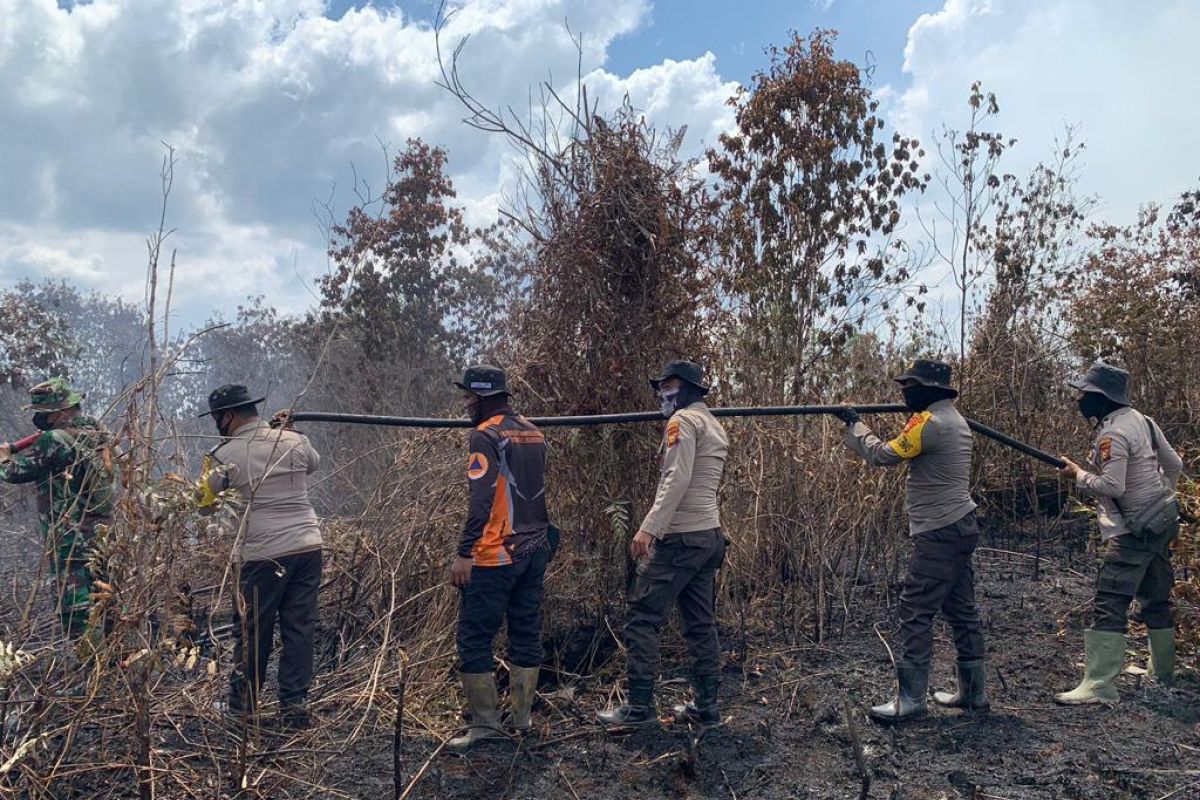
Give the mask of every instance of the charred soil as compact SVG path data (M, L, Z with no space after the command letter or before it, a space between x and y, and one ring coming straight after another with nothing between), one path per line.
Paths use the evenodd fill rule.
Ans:
M1119 797L1158 800L1200 797L1200 690L1193 670L1181 666L1177 688L1149 688L1141 676L1127 672L1118 679L1123 700L1118 707L1059 708L1050 701L1053 693L1073 687L1081 675L1081 624L1095 577L1090 557L1042 559L1036 572L1030 556L982 547L977 556L978 595L988 632L990 713L966 713L932 707L926 717L890 729L869 722L864 709L885 699L894 686L890 658L881 638L893 632L893 620L883 615L878 626L858 626L826 644L781 649L751 641L746 659L727 658L722 695L725 724L702 735L686 726L670 724L670 706L686 694L686 680L668 678L659 689L662 730L606 731L593 722L593 712L612 700L612 684L601 676L559 687L545 686L535 710L536 733L523 739L480 746L467 759L439 752L440 736L421 730L405 730L400 750L401 788L411 798L814 798L976 798L1112 800ZM350 757L329 765L330 784L353 797L394 797L392 730L361 738ZM953 646L940 627L932 687L944 688L953 682ZM847 707L871 781L865 794L846 717ZM314 748L343 739L346 732L321 728L308 736ZM1145 640L1132 633L1128 664L1145 664ZM682 652L663 652L678 667Z

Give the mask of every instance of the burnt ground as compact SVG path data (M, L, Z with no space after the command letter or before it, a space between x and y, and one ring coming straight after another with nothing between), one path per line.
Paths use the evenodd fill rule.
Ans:
M729 630L722 700L726 724L700 737L681 724L615 735L591 722L594 711L607 705L622 658L612 658L592 677L543 687L535 712L536 733L523 739L480 746L468 759L440 752L441 741L457 724L457 693L448 686L442 712L426 702L417 717L407 713L399 756L400 784L406 798L555 800L800 798L805 799L972 800L1175 800L1200 798L1200 685L1192 664L1181 660L1178 688L1171 690L1143 687L1139 675L1121 675L1122 704L1115 708L1056 708L1051 694L1073 687L1081 675L1081 626L1094 581L1095 561L1077 550L1041 560L1005 549L980 549L976 557L977 591L988 636L991 713L971 714L932 707L927 717L891 729L869 722L864 709L885 700L894 688L891 662L880 635L894 641L895 621L884 609L873 619L870 604L853 612L867 621L820 645L780 646L767 634L749 637L745 659L734 657L742 642ZM176 765L158 786L159 798L211 797L300 798L396 798L392 714L372 712L368 720L332 707L331 686L341 681L336 669L319 672L314 689L315 728L294 738L268 731L251 747L250 792L231 793L227 761L216 770L199 749L232 754L234 744L213 715L180 715L160 732L159 763ZM135 777L127 769L76 776L51 790L54 798L137 796ZM953 684L953 650L947 631L939 624L932 689ZM682 676L683 648L673 628L664 637L666 674ZM688 687L678 676L660 687L659 706L665 720ZM847 722L847 707L871 781L865 795ZM105 742L85 728L78 743L86 754L105 750ZM1130 637L1130 664L1145 663L1144 637ZM213 676L209 691L223 692L223 678Z
M589 721L594 710L607 704L609 686L577 685L573 691L547 691L534 710L539 732L521 742L485 745L466 758L436 753L436 737L407 734L400 761L403 780L412 798L739 798L880 798L922 800L938 798L1084 800L1200 798L1200 687L1192 670L1183 670L1178 689L1143 688L1141 677L1127 673L1119 678L1123 701L1118 707L1061 709L1051 703L1051 694L1075 686L1082 668L1081 613L1094 583L1092 560L1044 561L1035 580L1030 557L981 549L978 558L978 591L989 635L991 713L973 714L937 709L922 719L891 729L868 722L864 708L882 701L892 689L891 662L873 626L865 626L825 645L750 653L743 668L727 665L722 695L727 724L696 740L684 725L620 735L607 734ZM393 735L382 731L357 747L352 761L329 769L327 783L354 797L393 798ZM946 630L939 629L933 686L944 689L953 674L953 649ZM848 702L872 780L864 796L845 717ZM659 701L663 716L687 685L680 679L664 686ZM1145 642L1131 636L1132 663L1144 663ZM337 740L337 731L319 731L316 737ZM894 621L884 618L879 629L891 634Z

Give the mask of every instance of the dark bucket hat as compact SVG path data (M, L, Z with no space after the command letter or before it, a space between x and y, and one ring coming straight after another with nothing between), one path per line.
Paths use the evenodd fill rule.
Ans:
M923 386L943 389L951 392L957 397L958 391L951 385L952 371L950 365L944 362L930 359L916 359L910 363L905 371L893 379L899 384L910 379Z
M511 394L507 386L505 371L499 368L489 365L474 365L466 368L461 381L457 381L453 384L460 389L483 397L487 397L501 394Z
M225 384L212 391L208 397L209 410L197 416L201 417L208 416L229 409L263 402L266 397L252 398L246 385L234 384Z
M1086 392L1095 392L1103 395L1113 402L1125 406L1130 405L1128 390L1129 373L1125 370L1101 361L1095 361L1082 378L1067 383L1074 389Z
M650 386L657 392L662 383L669 378L676 377L707 393L710 388L704 381L703 372L700 366L694 362L686 360L673 360L666 363L658 377L649 379Z

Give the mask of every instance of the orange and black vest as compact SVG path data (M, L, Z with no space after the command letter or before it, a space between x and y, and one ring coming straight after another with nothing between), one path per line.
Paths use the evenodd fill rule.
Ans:
M477 567L495 567L514 563L534 552L545 543L549 523L545 500L545 473L546 445L544 435L525 418L507 411L482 422L471 434L467 470L469 489L469 513L460 538L458 556L471 557Z

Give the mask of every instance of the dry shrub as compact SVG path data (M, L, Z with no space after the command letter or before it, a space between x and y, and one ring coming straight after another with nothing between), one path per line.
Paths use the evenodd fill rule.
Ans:
M1179 496L1185 519L1173 549L1177 581L1173 594L1179 653L1186 659L1191 658L1193 670L1200 656L1200 483L1193 479L1185 478L1181 484ZM1185 464L1191 464L1194 470L1199 462L1200 452L1192 449L1185 454Z

